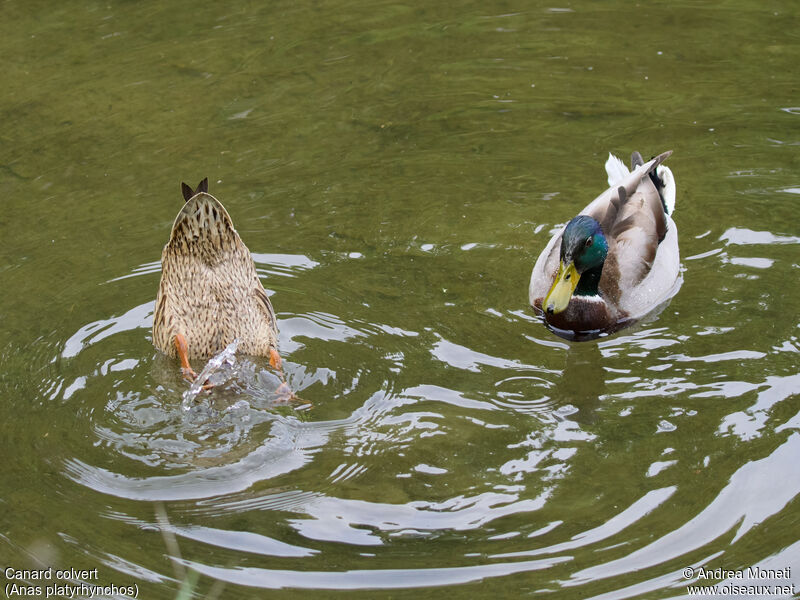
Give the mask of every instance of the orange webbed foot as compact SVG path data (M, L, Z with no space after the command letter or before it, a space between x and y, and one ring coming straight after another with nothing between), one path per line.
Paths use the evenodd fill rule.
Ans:
M197 373L193 369L189 368L182 367L181 370L183 378L192 384L197 377Z
M279 376L282 381L275 391L278 400L282 402L291 402L300 400L291 390L288 384L284 380L284 374L282 370L282 360L276 349L270 348L269 352L270 358L270 365L277 371Z
M270 354L270 364L275 370L282 371L282 360L276 349L270 348L269 352Z
M178 333L175 337L174 341L181 364L181 371L184 378L185 379L190 382L194 382L198 375L191 367L188 358L188 344L183 334Z

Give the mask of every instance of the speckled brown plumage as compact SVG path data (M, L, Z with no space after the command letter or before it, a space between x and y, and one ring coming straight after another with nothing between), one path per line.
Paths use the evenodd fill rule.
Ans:
M176 217L169 240L162 252L162 274L156 301L153 325L153 344L170 357L176 357L175 336L181 334L186 338L189 358L206 358L218 353L235 339L239 340L239 352L266 357L277 344L276 318L269 299L258 277L249 251L234 228L229 214L219 201L207 193L207 185L201 184L193 195L189 187L184 185L184 196L190 196Z

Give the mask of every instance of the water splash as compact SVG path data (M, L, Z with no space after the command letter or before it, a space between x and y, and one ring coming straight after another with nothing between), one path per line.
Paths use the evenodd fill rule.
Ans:
M204 368L191 385L189 389L182 394L182 407L185 412L191 409L196 398L204 391L207 384L218 386L230 380L235 374L236 357L235 354L239 344L238 339L236 339L219 353L210 359Z

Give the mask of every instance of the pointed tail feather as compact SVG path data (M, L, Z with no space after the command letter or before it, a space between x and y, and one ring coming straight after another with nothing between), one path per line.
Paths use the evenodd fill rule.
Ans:
M605 168L607 173L609 186L613 187L630 174L630 172L624 163L617 157L609 153L609 156L605 164Z

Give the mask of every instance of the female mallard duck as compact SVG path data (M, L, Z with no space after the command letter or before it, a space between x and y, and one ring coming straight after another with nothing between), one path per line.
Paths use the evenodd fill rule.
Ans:
M615 331L642 317L674 294L679 273L679 256L677 230L671 217L675 204L675 183L670 169L662 164L672 151L661 154L645 163L638 152L633 152L630 172L617 157L609 155L606 166L610 188L598 197L554 235L537 260L532 272L529 290L529 301L544 317L548 325L557 333L565 337L580 339Z
M277 352L277 328L273 307L257 275L252 256L234 228L228 212L218 200L208 193L208 182L206 177L194 191L183 182L182 189L185 203L175 219L168 242L162 252L162 273L155 306L153 325L153 344L167 355L180 358L184 376L193 380L196 376L189 363L189 358L207 358L221 351L237 338L240 352L258 356L269 356L272 366L280 369L280 358Z

